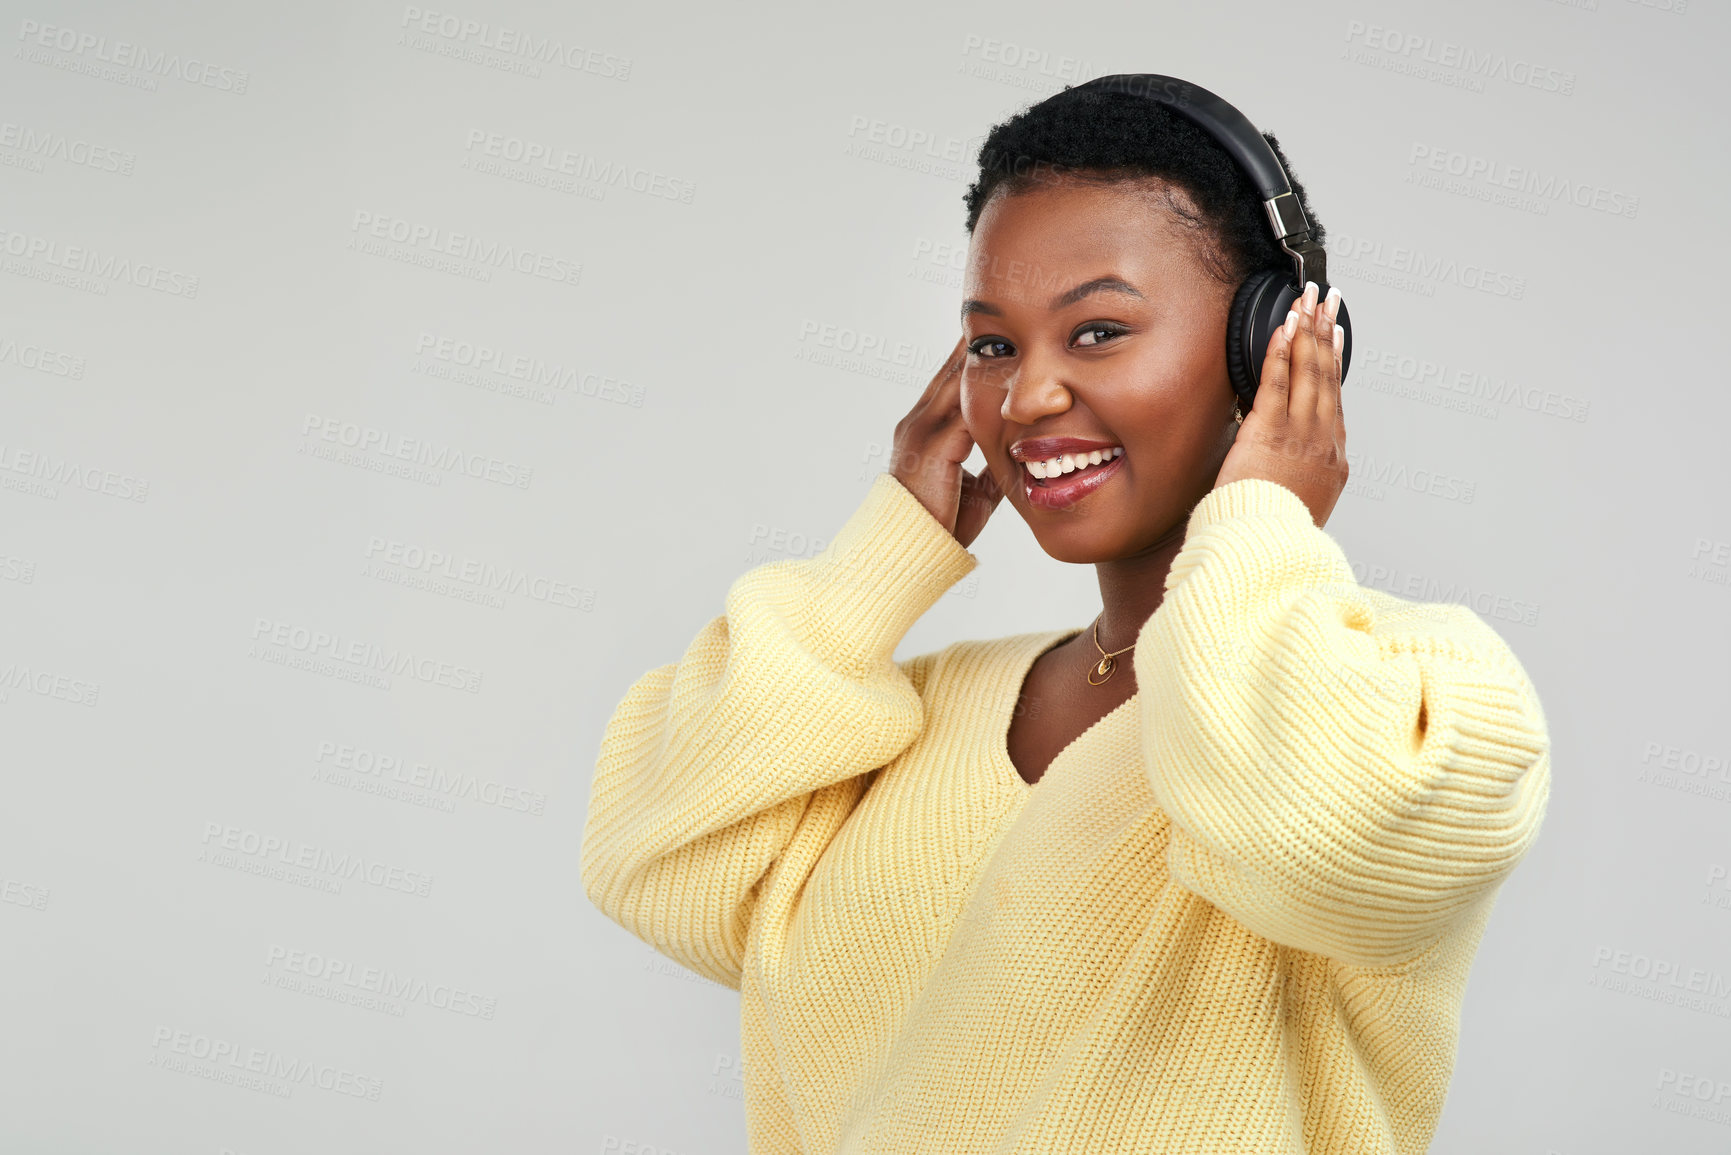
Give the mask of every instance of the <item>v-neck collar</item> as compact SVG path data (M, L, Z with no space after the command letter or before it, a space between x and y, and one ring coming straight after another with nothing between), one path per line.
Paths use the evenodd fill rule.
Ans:
M991 713L991 753L994 763L1010 788L1024 793L1033 791L1048 779L1061 761L1108 726L1133 709L1138 700L1139 690L1077 735L1051 759L1038 781L1031 783L1023 778L1008 753L1008 733L1025 682L1035 662L1047 652L1079 635L1084 629L1076 628L1028 634L1008 655L1004 692L995 699L1001 705Z

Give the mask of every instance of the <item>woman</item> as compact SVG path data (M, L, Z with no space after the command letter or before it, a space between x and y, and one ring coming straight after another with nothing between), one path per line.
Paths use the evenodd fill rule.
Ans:
M821 555L751 569L678 661L647 673L621 701L603 736L582 849L584 889L598 908L672 959L741 991L746 1103L753 1152L1423 1152L1437 1124L1452 1071L1464 984L1498 888L1537 836L1549 792L1549 733L1532 685L1506 644L1465 606L1408 602L1360 585L1324 525L1346 482L1337 294L1310 287L1268 347L1253 408L1237 413L1224 355L1227 308L1246 274L1282 264L1255 191L1223 150L1189 121L1132 96L1069 89L994 128L967 198L970 252L957 350L896 429L894 461ZM1053 559L1096 566L1103 610L1087 627L965 642L897 663L892 654L912 623L977 562L967 548L1005 497ZM961 467L976 444L987 462L977 478Z

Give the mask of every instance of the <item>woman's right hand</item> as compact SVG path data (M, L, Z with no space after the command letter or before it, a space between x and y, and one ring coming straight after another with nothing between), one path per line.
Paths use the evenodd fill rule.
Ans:
M961 407L961 384L966 338L962 337L909 413L897 424L893 444L891 473L965 548L975 540L1003 495L987 464L975 475L962 468L975 444L964 422Z

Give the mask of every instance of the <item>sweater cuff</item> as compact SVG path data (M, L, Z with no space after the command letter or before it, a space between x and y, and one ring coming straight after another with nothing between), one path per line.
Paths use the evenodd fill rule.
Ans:
M1275 580L1312 587L1320 583L1352 583L1351 570L1337 543L1317 526L1307 504L1293 491L1279 483L1260 477L1241 477L1209 492L1193 507L1186 526L1185 540L1166 576L1165 589L1169 594L1199 568L1224 564L1241 572L1237 582ZM1261 573L1261 578L1254 578L1247 566Z
M804 634L814 650L843 668L861 670L889 660L910 627L956 583L979 563L890 472L877 475L863 501L824 550L813 558L812 579L799 606Z
M1202 526L1209 525L1228 518L1248 514L1261 514L1302 518L1306 525L1314 528L1314 518L1302 499L1290 489L1274 481L1257 477L1243 477L1212 490L1193 508L1187 526L1187 534Z

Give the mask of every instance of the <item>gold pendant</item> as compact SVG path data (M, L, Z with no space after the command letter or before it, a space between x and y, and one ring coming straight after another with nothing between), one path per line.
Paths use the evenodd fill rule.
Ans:
M1110 678L1115 669L1115 659L1109 655L1103 657L1092 670L1088 673L1087 678L1091 685L1101 685ZM1101 675L1098 681L1094 678L1096 673Z

